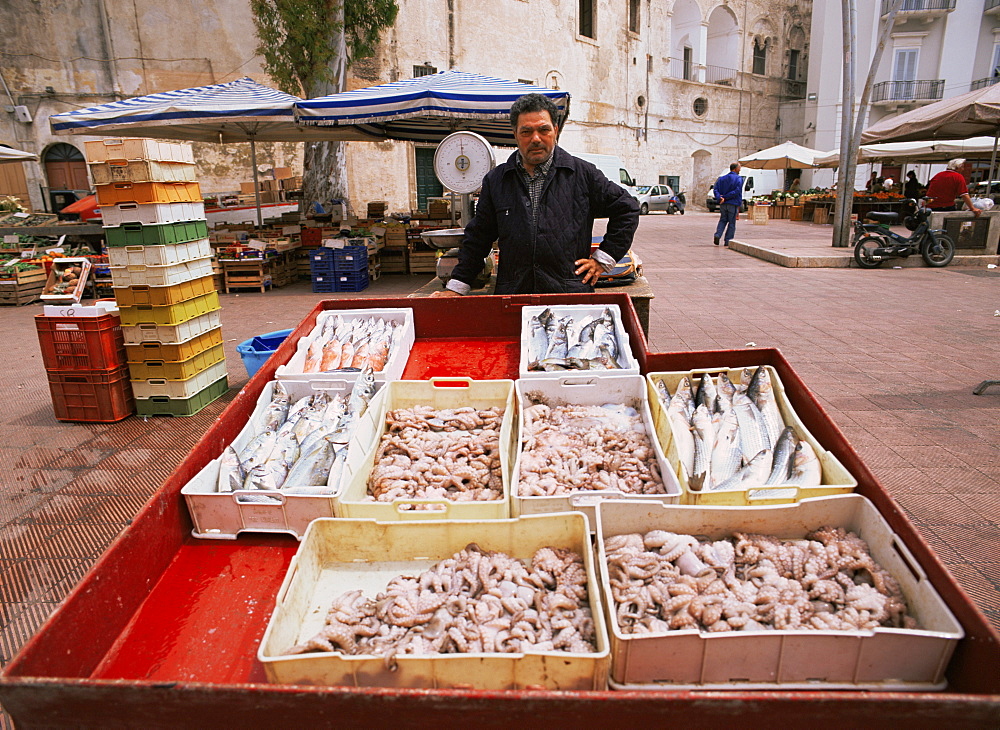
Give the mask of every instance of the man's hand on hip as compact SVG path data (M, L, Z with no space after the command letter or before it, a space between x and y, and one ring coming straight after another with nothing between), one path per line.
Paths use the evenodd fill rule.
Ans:
M582 280L584 284L596 284L600 275L604 272L604 268L599 262L592 258L575 260L574 264L578 267L574 272L578 275L584 275Z

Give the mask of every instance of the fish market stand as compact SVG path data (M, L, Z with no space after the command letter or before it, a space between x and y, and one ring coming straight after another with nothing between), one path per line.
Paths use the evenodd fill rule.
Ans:
M320 302L241 391L120 536L36 634L6 666L0 679L0 701L19 727L138 725L147 727L187 725L370 725L390 718L410 726L572 724L617 726L679 721L686 727L718 727L726 723L815 727L817 722L848 727L894 722L913 727L1000 725L1000 648L997 634L960 588L777 349L650 353L630 299L622 293L589 295L485 296L460 299L339 299ZM290 536L252 535L224 541L195 539L180 489L236 436L279 364L287 362L322 310L412 307L416 337L403 379L422 379L451 375L484 379L517 377L522 305L617 304L642 372L772 365L801 421L858 479L858 493L870 499L914 557L964 629L946 672L948 688L940 692L889 692L810 690L656 690L586 691L361 688L270 685L255 655L287 568L300 543Z

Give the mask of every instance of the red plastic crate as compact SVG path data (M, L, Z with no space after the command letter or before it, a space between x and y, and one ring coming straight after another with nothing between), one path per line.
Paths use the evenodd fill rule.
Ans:
M47 372L56 420L62 421L83 422L114 422L122 420L135 412L135 404L130 383L128 366L113 370L85 372Z
M121 367L127 362L119 314L107 314L94 317L63 317L36 315L35 320L44 365L47 371L87 371L110 370Z

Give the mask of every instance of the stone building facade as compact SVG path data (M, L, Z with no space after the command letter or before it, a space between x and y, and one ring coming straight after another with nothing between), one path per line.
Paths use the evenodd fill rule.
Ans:
M357 88L451 68L569 90L572 95L570 118L560 142L571 151L618 155L639 183L678 182L694 203L735 158L802 134L802 99L808 70L811 0L584 0L560 3L549 0L427 0L401 3L396 25L384 33L377 54L352 66L348 86ZM0 55L5 101L0 118L0 143L39 153L41 162L24 164L28 195L36 209L44 208L43 191L55 185L83 185L57 169L87 137L51 135L46 118L51 114L153 92L228 81L248 75L265 84L271 83L261 69L247 0L218 0L211 4L146 0L13 0L0 6L0 27L8 28ZM356 143L348 143L349 195L356 209L369 200L387 200L390 210L408 210L418 205L418 181L425 179L430 150L407 143ZM218 145L196 144L199 177L206 192L234 191L250 176L248 144ZM257 162L301 168L301 147L291 143L259 146ZM26 108L32 121L19 121L14 107Z

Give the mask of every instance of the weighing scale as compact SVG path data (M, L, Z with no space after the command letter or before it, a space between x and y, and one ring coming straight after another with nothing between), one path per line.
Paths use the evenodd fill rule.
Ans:
M454 193L461 196L461 221L469 221L472 215L471 194L481 188L484 176L496 165L493 148L485 138L473 132L459 131L450 135L440 142L435 151L433 165L434 172L443 187L452 193L452 210L454 214ZM464 227L422 233L421 237L427 245L439 251L436 267L437 276L444 282L448 281L457 262L458 247L464 235ZM488 256L485 260L484 270L476 282L477 288L485 287L493 271L493 259Z

